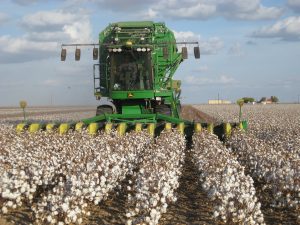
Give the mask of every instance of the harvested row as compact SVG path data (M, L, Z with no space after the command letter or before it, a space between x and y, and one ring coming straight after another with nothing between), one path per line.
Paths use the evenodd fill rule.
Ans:
M176 131L164 131L159 137L155 139L155 143L150 148L145 151L145 154L138 171L134 176L132 185L128 186L128 188L131 192L128 196L127 224L158 224L158 222L161 217L162 213L165 213L169 204L176 201L176 197L173 192L178 188L179 184L178 180L181 174L181 170L185 155L184 151L186 145L184 136Z
M127 174L130 174L139 162L141 156L146 146L150 143L151 139L148 135L141 133L139 135L130 133L125 136L120 137L113 133L110 135L103 134L92 137L84 132L80 133L72 132L66 135L60 135L53 133L41 132L33 135L29 134L16 135L14 130L4 127L1 131L2 135L0 141L1 150L0 163L0 171L3 175L0 179L0 190L4 203L2 207L2 213L6 213L12 208L20 207L23 203L30 204L35 216L34 220L39 224L48 222L52 224L57 223L61 224L66 223L81 223L83 214L90 215L85 209L88 204L97 204L108 196L108 193L114 189L125 178Z
M244 167L239 164L237 160L218 139L217 136L204 132L197 134L194 134L193 139L194 146L192 150L193 159L200 173L200 180L202 187L214 204L214 216L216 220L220 220L225 223L232 224L264 224L264 218L260 208L261 204L258 202L252 178L244 173Z
M269 190L272 194L273 199L272 204L273 207L289 207L300 211L300 162L299 158L295 157L293 153L285 150L278 146L277 147L259 139L249 134L246 134L240 131L235 131L231 137L226 142L237 156L240 163L245 166L246 170L255 180L264 184L262 188Z

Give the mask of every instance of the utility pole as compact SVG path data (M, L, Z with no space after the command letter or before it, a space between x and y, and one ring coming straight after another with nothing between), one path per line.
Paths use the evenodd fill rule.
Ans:
M298 104L300 104L300 94L298 94Z
M219 103L219 92L218 94L218 105Z

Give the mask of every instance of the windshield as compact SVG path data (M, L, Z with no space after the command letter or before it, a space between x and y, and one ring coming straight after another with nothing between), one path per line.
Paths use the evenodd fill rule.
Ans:
M130 52L112 53L111 56L111 80L112 90L126 90L124 91L131 90L147 90L152 89L152 77L151 56L151 52L136 52L128 51Z

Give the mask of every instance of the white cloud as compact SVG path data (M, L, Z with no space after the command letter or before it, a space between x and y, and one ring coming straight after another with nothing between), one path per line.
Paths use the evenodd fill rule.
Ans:
M104 7L109 8L115 11L134 11L138 9L145 8L150 4L156 4L160 2L159 0L125 0L127 1L121 0L108 0L110 1L104 0L90 0L93 2L97 2L100 7L102 8ZM82 0L85 1L87 0Z
M47 58L59 55L59 51L58 47L63 43L86 43L91 41L92 28L90 23L89 16L80 10L77 12L68 12L61 10L56 10L52 11L41 11L24 17L21 23L26 32L23 36L17 37L13 37L8 35L0 36L0 63L17 62L22 62Z
M198 86L205 86L222 85L229 85L236 84L237 82L235 79L229 76L223 75L220 76L215 78L211 78L195 76L187 76L185 80L183 81L189 85Z
M159 2L155 2L155 4L149 4L147 10L144 10L144 18L151 18L155 17L160 18L168 17L176 19L188 19L203 20L208 19L212 17L217 17L221 16L227 19L246 20L257 20L272 19L279 18L283 12L283 8L275 7L267 7L262 4L260 0L163 0Z
M39 0L11 0L14 2L20 5L25 6L36 2Z
M252 20L273 19L277 18L281 16L283 12L283 9L275 7L266 7L261 4L261 0L226 0L224 1L218 1L217 8L218 6L218 12L225 17L231 19Z
M48 86L58 86L62 83L61 82L60 80L52 79L46 79L48 80L44 80L42 83L43 85Z
M195 32L189 31L173 31L176 39L178 41L198 41L200 39L200 35L193 33Z
M217 54L224 46L223 42L220 38L216 37L213 37L203 41L200 40L200 48L201 54L206 54L208 55L213 54Z
M163 11L163 8L157 9L161 14L165 13L168 17L184 19L206 19L216 14L216 4L204 3L201 2L196 4L192 3L195 1L190 1L186 2L189 4L183 4L179 2L176 1L176 4L173 5L170 0L169 4L172 6L169 8L165 8L165 11Z
M0 25L5 24L8 20L9 22L9 16L5 13L0 12Z
M288 0L288 3L287 3L290 8L294 11L296 12L300 12L300 0Z
M52 39L52 40L56 39L58 41L65 40L69 41L78 42L89 42L91 39L92 28L90 23L89 16L86 12L82 10L78 10L78 12L67 12L63 10L57 10L53 11L42 11L29 15L25 16L23 19L22 24L29 32L27 37L38 37L38 39L44 38L47 40ZM37 36L37 32L39 32L40 36ZM61 38L60 40L57 38Z
M223 42L220 38L216 37L213 37L208 39L204 39L198 34L193 33L195 32L189 31L182 31L176 32L178 31L173 31L176 39L176 41L197 41L199 42L200 50L201 54L205 54L208 55L213 54L217 54L224 46ZM189 52L193 52L192 47L193 46L188 46L189 48ZM179 45L178 47L183 47Z
M47 51L45 52L56 50L57 46L57 42L36 42L28 40L24 38L14 38L10 36L0 36L0 41L1 51L5 53L23 53L33 51Z
M254 37L261 38L278 38L282 40L289 41L300 41L300 16L296 17L289 17L283 20L281 20L270 26L264 27L252 33L253 38Z
M241 42L236 42L229 48L228 53L230 55L236 56L240 56L244 55L244 53L242 49L242 47L240 43Z
M196 73L203 72L205 72L209 71L209 67L206 65L202 65L204 66L200 66L193 70L192 71Z

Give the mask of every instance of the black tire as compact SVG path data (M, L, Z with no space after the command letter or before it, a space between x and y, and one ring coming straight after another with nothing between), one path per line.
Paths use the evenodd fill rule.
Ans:
M196 59L199 59L200 57L200 50L199 46L195 47L194 48L194 55Z
M112 114L113 112L113 110L111 106L107 105L100 105L99 107L98 105L96 112L96 116L106 114Z
M187 47L182 47L182 58L184 59L188 59L188 52Z
M156 105L155 109L156 113L157 113L170 116L172 115L171 108L169 105L162 104L160 105Z

